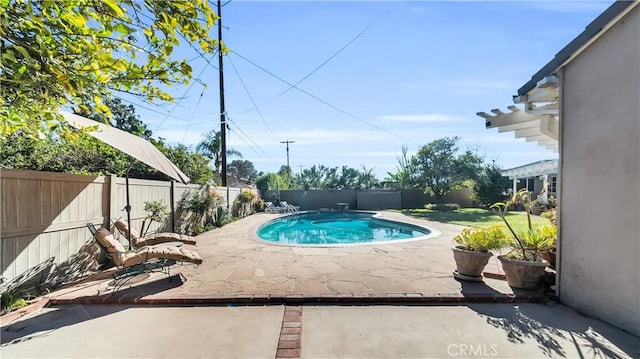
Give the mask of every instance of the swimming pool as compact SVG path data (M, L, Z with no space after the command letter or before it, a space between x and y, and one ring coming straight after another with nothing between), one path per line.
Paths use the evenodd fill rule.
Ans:
M335 246L345 246L369 244L377 244L390 241L404 241L425 239L432 233L429 229L415 225L378 218L374 212L364 212L349 211L345 212L304 212L280 217L267 222L256 229L257 238L275 244L328 247Z

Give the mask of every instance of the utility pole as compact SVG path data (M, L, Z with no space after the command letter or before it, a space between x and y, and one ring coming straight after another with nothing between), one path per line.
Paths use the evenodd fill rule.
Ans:
M288 140L287 141L283 141L279 142L282 143L286 144L287 160L287 168L290 172L291 170L289 163L289 144L291 143L295 143L295 141L292 141Z
M220 106L220 119L221 153L221 186L227 186L227 177L226 132L226 117L224 97L224 85L223 62L222 37L222 27L221 0L217 0L217 15L219 16L218 23L218 52L219 74L219 84Z

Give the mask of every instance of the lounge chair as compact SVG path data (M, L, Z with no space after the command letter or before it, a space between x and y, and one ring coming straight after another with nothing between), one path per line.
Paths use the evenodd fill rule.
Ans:
M180 242L187 244L196 245L196 240L194 237L176 233L166 232L157 233L142 237L139 234L135 229L129 229L127 223L121 220L114 221L114 226L122 233L125 238L129 238L129 232L131 235L131 245L136 248L170 242Z
M196 252L172 246L145 246L132 251L127 252L122 244L105 228L101 228L96 230L92 223L87 225L100 247L106 252L118 269L114 274L114 292L125 283L130 278L138 274L159 271L170 276L169 267L177 262L182 263L187 262L197 265L201 264L203 260Z
M288 212L298 212L300 207L298 206L294 206L289 204L285 201L281 201L280 203L283 208L285 208L285 211Z
M286 210L282 207L276 206L271 202L265 202L265 212L268 213L281 213L285 211Z

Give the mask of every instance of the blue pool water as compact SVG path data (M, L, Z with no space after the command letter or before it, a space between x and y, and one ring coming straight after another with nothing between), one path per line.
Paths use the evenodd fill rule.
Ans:
M375 218L375 213L359 212L307 212L281 217L268 222L258 228L257 234L260 239L271 242L282 244L309 245L325 245L358 244L397 240L406 240L428 235L430 231L424 228L412 225Z

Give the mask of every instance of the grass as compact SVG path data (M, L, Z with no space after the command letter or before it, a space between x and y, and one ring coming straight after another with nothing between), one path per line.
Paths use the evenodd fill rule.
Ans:
M491 211L477 208L464 208L453 211L435 211L424 209L413 209L403 210L402 213L411 216L439 222L449 223L472 227L488 227L496 225L501 225L507 232L508 230L502 219ZM509 212L506 217L512 227L517 232L528 230L527 217L526 212ZM531 215L533 225L542 225L550 223L547 219L539 216Z

